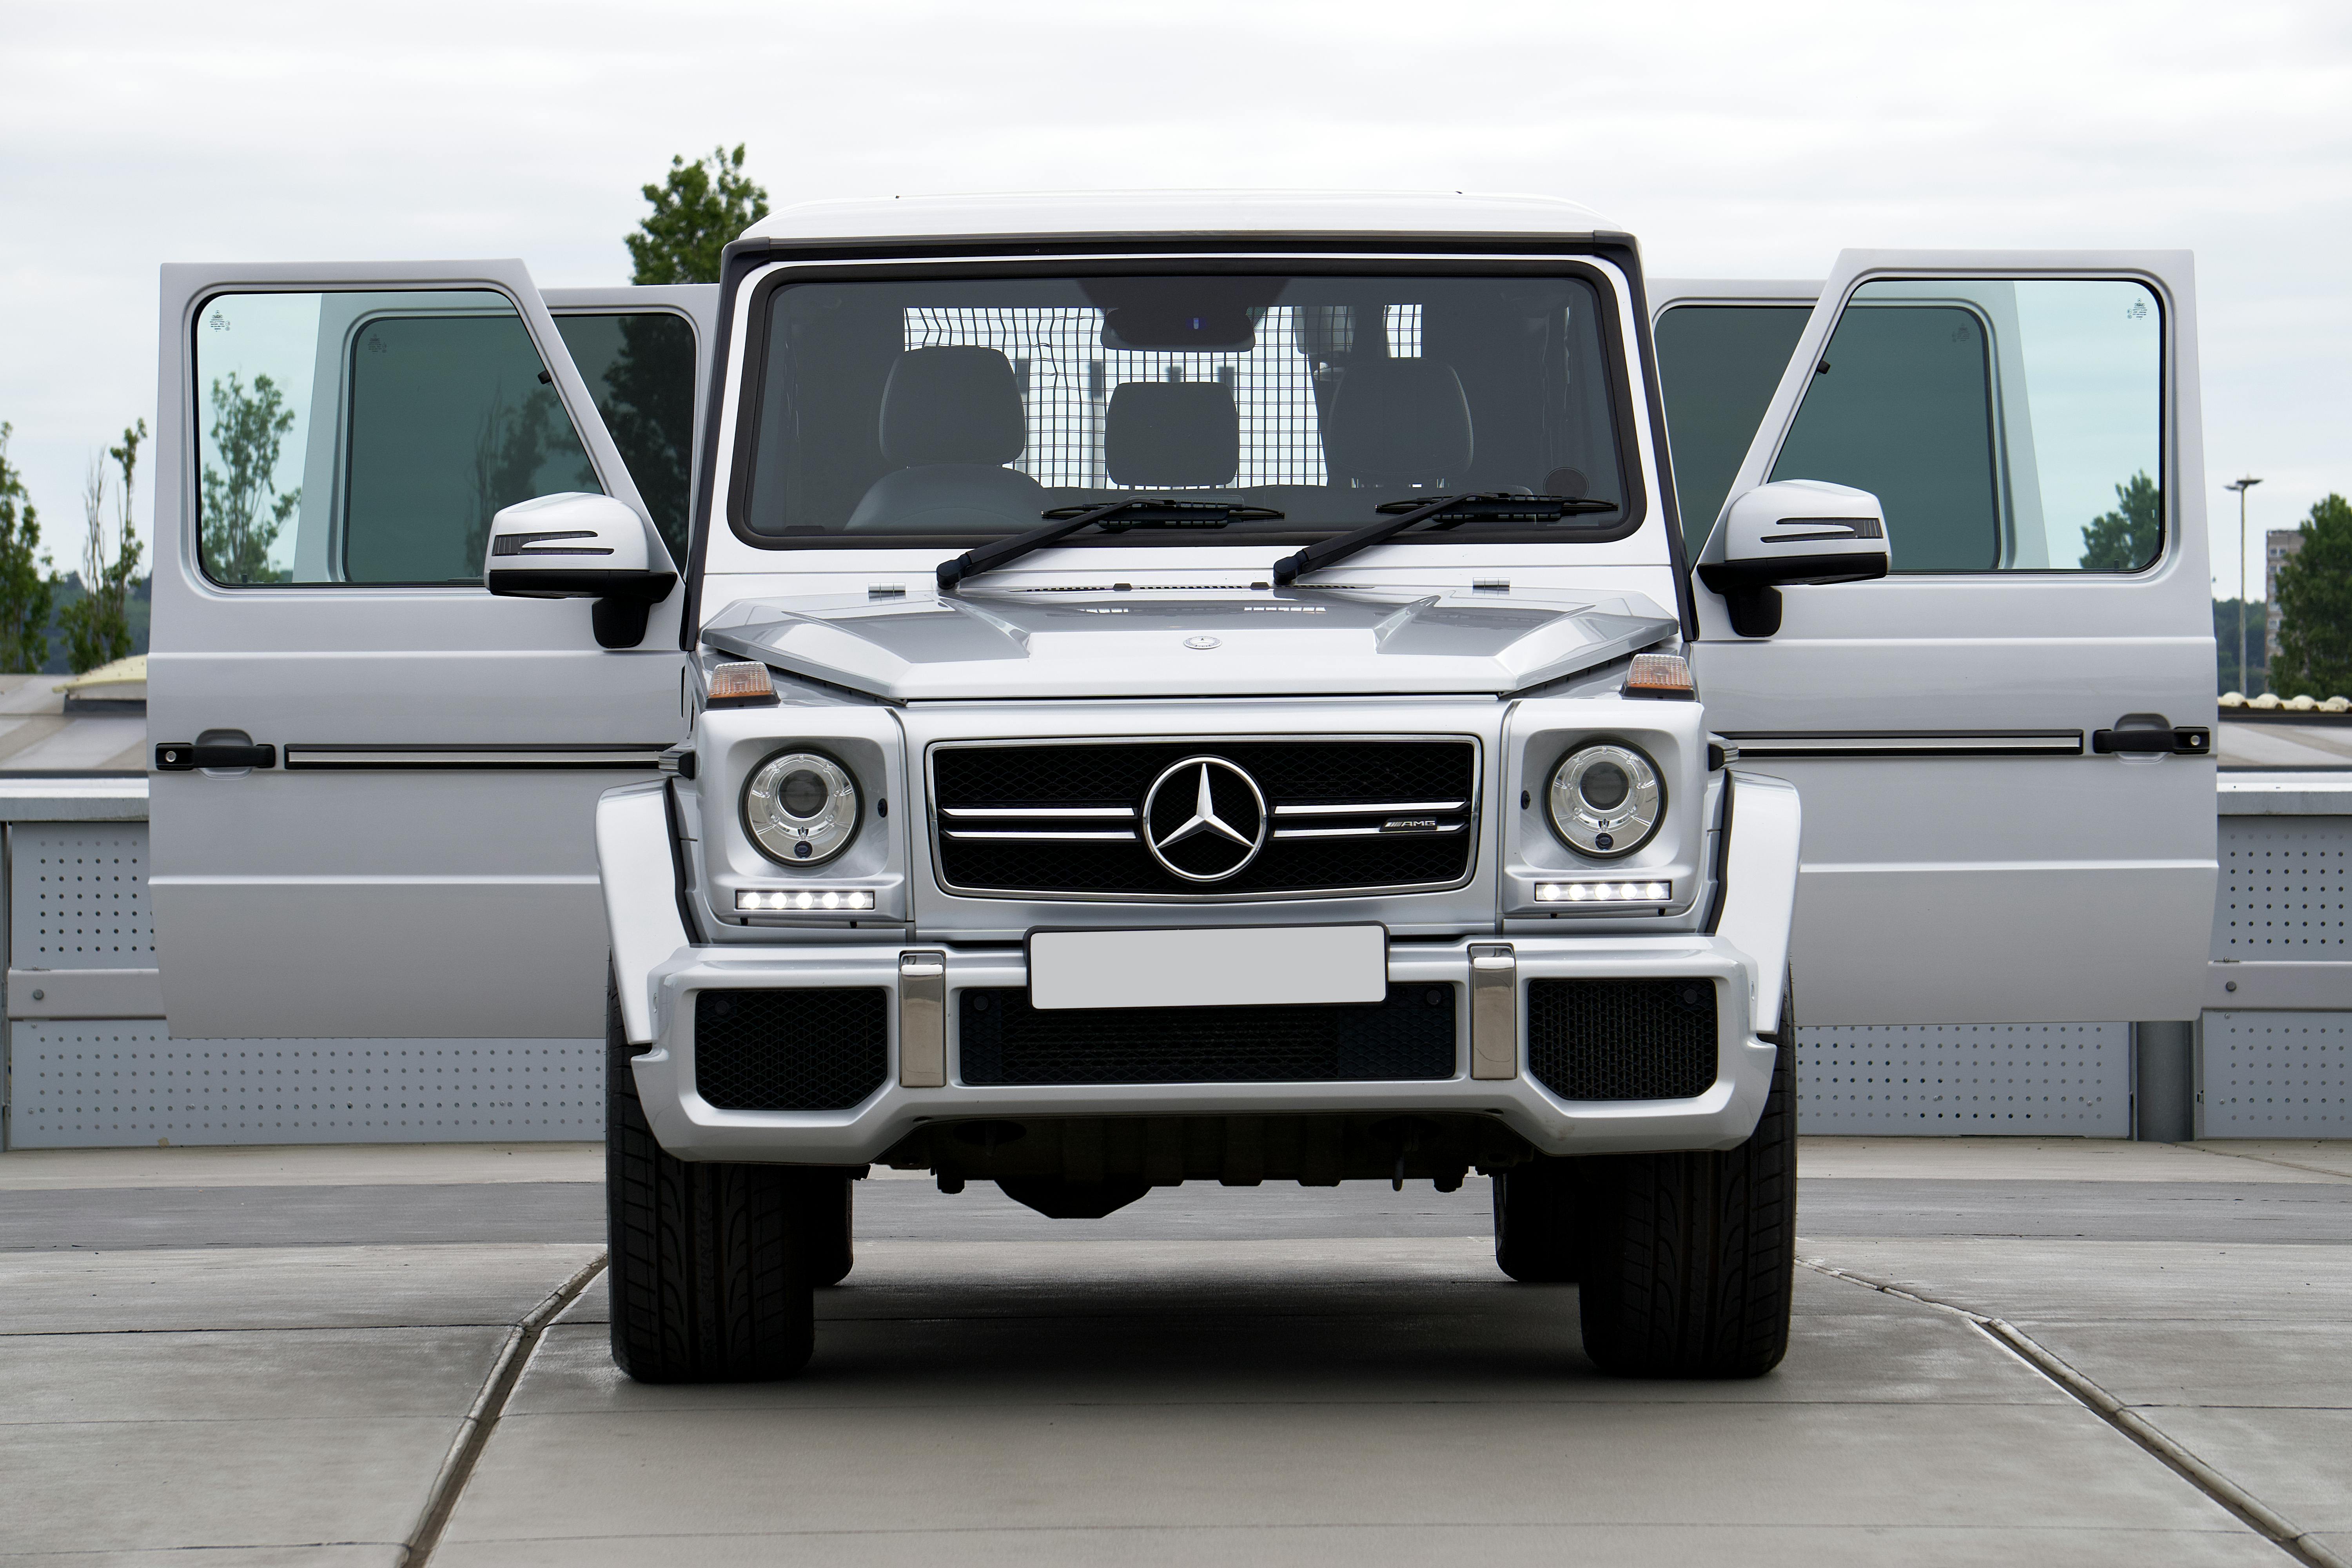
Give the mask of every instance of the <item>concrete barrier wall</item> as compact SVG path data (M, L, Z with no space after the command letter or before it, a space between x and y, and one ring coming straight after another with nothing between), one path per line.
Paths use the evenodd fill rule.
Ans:
M164 1027L146 895L145 779L0 781L0 816L7 820L0 924L7 938L5 1147L222 1143L483 1142L593 1139L601 1135L601 1040L172 1040ZM2193 1107L2193 1131L2200 1137L2352 1137L2352 781L2309 774L2225 774L2219 805L2221 878L2205 1012L2189 1049L2158 1057L2158 1037L2126 1023L1799 1028L1800 1126L1807 1133L2129 1137L2147 1129L2148 1089Z

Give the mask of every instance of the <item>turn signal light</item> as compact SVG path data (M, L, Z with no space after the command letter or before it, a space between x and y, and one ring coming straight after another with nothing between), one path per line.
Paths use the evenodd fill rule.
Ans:
M866 889L774 889L739 890L735 900L738 912L790 912L869 911L876 908L875 892Z
M1625 697L1675 700L1696 700L1695 679L1685 657L1674 654L1643 653L1634 655L1621 694Z
M758 661L736 661L718 664L711 669L707 701L710 707L768 705L777 701L768 667Z
M1540 903L1567 903L1663 904L1672 901L1672 884L1668 880L1638 881L1541 882L1536 886L1536 900Z

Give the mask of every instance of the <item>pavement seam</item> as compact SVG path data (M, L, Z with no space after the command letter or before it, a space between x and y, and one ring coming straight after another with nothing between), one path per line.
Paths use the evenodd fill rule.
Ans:
M2193 1146L2200 1152L2222 1157L2259 1163L2330 1177L2340 1183L2352 1181L2352 1177L2340 1171L2267 1154L2197 1144Z
M1996 1342L2031 1365L2105 1422L2288 1554L2314 1568L2352 1568L2315 1536L2263 1502L2134 1411L2090 1378L2009 1321L1812 1258L1797 1260L1809 1269L1892 1296L1963 1317Z
M526 1365L547 1329L585 1289L606 1265L608 1255L600 1248L597 1256L583 1266L509 1329L489 1373L463 1420L429 1488L426 1501L407 1540L404 1562L408 1568L420 1568L430 1559Z

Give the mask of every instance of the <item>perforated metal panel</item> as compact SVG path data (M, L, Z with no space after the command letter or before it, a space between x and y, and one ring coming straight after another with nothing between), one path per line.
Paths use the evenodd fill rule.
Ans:
M16 824L10 827L9 966L21 969L153 968L156 964L152 921L147 893L148 826L145 823Z
M18 1019L7 1023L8 1146L24 1148L136 1144L591 1140L602 1137L602 1040L278 1040L173 1042L161 1020L68 1021ZM147 890L146 823L17 823L9 826L8 965L20 969L151 969L157 963Z
M595 1139L602 1131L602 1042L480 1040L170 1041L160 1022L83 1023L19 1020L10 1026L10 1145L23 1147L185 1143ZM2130 1048L2125 1024L1800 1028L1800 1123L1805 1132L2130 1136ZM156 963L146 895L146 824L17 822L8 826L11 869L4 919L17 968L150 968ZM2224 816L2220 819L2221 879L2211 952L2218 958L2347 962L2352 948L2352 816ZM2200 1132L2205 1137L2352 1136L2352 1013L2208 1013L2200 1042Z
M2204 1014L2200 1044L2200 1135L2207 1137L2352 1137L2352 1013L2217 1012Z
M2128 1137L2132 1131L2130 1031L2125 1023L1799 1027L1797 1061L1800 1131L1813 1134L1912 1134Z
M19 1148L176 1144L594 1140L603 1137L603 1041L171 1041L160 1024L17 1021L12 1029L12 1146Z
M2224 816L2219 819L2219 881L2211 954L2216 960L2344 961L2352 955L2352 818L2339 816Z

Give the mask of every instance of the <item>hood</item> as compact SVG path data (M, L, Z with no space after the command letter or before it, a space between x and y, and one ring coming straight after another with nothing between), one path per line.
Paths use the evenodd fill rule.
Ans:
M1617 658L1676 635L1675 618L1639 595L1602 599L1560 591L1497 593L1455 587L1442 590L971 591L947 595L782 597L735 602L704 626L703 641L717 649L889 701L1333 695L1515 693Z

